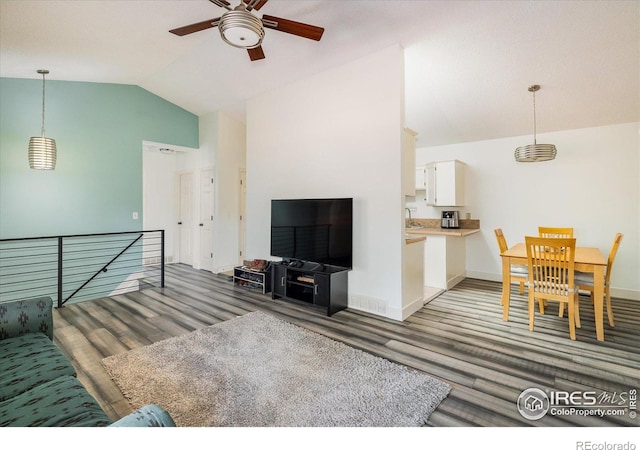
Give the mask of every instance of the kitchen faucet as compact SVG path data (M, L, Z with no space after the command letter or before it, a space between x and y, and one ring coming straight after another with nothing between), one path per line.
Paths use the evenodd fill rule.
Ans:
M412 224L412 219L411 212L410 208L406 208L405 208L407 212L408 210L409 215L409 219L408 224L409 228Z

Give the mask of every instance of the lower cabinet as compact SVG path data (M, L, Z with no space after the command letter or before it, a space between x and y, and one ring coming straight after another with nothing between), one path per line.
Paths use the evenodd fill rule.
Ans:
M279 264L272 264L272 298L283 297L285 296L286 272L286 266Z
M452 288L466 277L466 254L465 237L449 236L442 236L429 235L426 241L425 249L424 282L425 286L448 290Z
M280 298L302 302L326 309L328 316L347 307L348 297L348 269L330 266L324 266L312 263L306 263L296 262L296 267L282 263L272 265L272 299Z

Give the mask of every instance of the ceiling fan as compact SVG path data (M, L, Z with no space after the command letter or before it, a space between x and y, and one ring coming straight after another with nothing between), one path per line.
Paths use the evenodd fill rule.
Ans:
M264 29L268 28L306 38L319 41L323 34L324 28L272 16L264 15L260 18L255 15L250 11L261 9L269 0L241 0L238 6L233 9L227 0L208 0L211 2L227 10L222 16L170 30L175 35L182 36L214 27L218 27L222 38L225 42L233 46L247 49L251 61L264 59L265 55L261 46L264 35Z

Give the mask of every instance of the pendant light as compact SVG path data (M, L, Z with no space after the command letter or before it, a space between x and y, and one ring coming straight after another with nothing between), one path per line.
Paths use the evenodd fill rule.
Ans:
M552 144L537 144L536 139L536 125L535 102L535 92L541 89L539 85L533 85L528 88L528 91L533 93L534 142L532 145L521 146L516 149L514 155L517 162L538 162L551 160L555 159L557 152L556 147Z
M49 170L55 169L57 152L55 139L45 137L45 76L50 71L42 69L36 71L41 74L43 79L42 86L42 116L41 137L30 137L28 156L30 168L34 169Z

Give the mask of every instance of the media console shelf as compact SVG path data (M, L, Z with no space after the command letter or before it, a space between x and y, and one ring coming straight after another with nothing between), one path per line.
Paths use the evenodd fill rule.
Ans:
M261 290L263 294L270 292L271 288L271 272L269 266L264 270L251 269L246 266L239 266L234 268L234 273L233 277L234 285L252 288L256 288Z
M307 262L296 261L293 265L286 262L272 264L272 299L280 298L299 301L325 308L329 316L347 307L348 291L348 269L334 266L328 266Z

